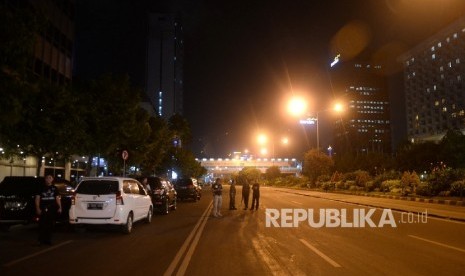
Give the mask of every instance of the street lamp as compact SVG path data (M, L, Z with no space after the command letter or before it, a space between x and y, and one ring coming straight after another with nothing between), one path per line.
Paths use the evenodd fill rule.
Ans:
M319 143L320 138L319 131L319 117L320 113L326 112L329 111L333 111L337 113L339 113L343 111L343 105L339 103L337 103L331 108L326 109L317 111L315 113L316 117L314 118L308 118L304 120L300 120L300 123L303 124L316 124L317 151L320 147L320 141Z
M336 112L334 113L339 113L343 112L343 105L339 103L336 103L332 108L321 110L316 112L316 122L317 140L317 150L319 150L320 149L319 144L319 114L323 112L332 111Z
M260 146L265 146L269 142L267 141L271 140L272 148L272 158L275 158L275 139L270 139L269 139L267 135L263 134L259 134L257 137L257 141ZM288 145L289 143L289 139L286 137L282 137L281 141L280 142L284 145ZM260 151L261 154L264 155L268 154L267 148L263 147Z

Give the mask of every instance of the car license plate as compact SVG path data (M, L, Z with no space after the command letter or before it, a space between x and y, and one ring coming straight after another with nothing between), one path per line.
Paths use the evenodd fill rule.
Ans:
M102 210L103 208L103 204L101 203L88 203L87 209L92 210Z

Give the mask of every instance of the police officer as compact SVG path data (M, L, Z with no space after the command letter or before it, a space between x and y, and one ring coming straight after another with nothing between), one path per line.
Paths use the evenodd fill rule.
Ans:
M218 177L212 187L213 195L213 216L216 217L222 217L222 215L220 211L222 203L222 188L221 179L219 178Z
M253 210L255 206L255 211L256 210L258 210L259 204L260 193L259 184L260 183L256 182L252 185L252 205L250 209L251 210Z
M62 213L60 196L57 188L52 184L54 179L50 174L45 177L45 182L43 186L40 190L35 197L35 205L36 213L39 218L39 234L38 239L40 244L44 244L51 245L51 239L57 213Z
M244 204L244 210L247 210L248 208L248 204L250 191L250 187L247 179L244 179L243 185L242 188L242 197Z
M236 210L235 203L236 189L235 185L236 181L233 179L232 178L229 193L230 199L229 210Z

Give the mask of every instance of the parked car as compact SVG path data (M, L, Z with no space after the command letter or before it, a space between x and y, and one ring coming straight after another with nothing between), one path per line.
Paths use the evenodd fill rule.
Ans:
M17 224L26 224L37 221L35 206L35 196L43 186L45 181L43 177L15 176L7 176L0 184L0 226L6 230L11 226ZM71 200L70 201L73 190L68 181L56 179L53 184L57 187L61 195L62 213L57 218L57 222L68 223L68 212Z
M114 225L121 226L123 232L128 234L132 232L133 223L140 220L144 220L148 223L152 222L153 205L150 197L140 182L133 178L119 177L86 177L81 180L76 189L69 212L69 222L76 226L97 225Z
M182 200L187 199L193 199L195 201L200 200L201 196L201 188L198 184L196 179L194 178L181 178L177 180L176 179L174 186L177 193L177 197Z
M152 200L153 205L156 210L163 214L168 214L170 210L177 210L177 193L172 184L168 180L158 177L152 176L147 177L137 177L136 179L142 182L143 178L147 178L147 182L151 189L150 193Z

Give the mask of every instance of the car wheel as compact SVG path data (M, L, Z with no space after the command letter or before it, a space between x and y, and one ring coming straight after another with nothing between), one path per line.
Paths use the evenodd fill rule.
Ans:
M153 212L151 207L150 207L148 212L147 215L147 216L145 220L146 223L150 223L152 222L152 218Z
M169 208L170 210L169 205L169 199L166 199L164 208L163 213L163 215L167 215L169 212Z
M123 233L128 234L130 234L132 230L133 224L133 218L132 213L129 213L127 219L126 224L122 226L124 227L122 229Z

